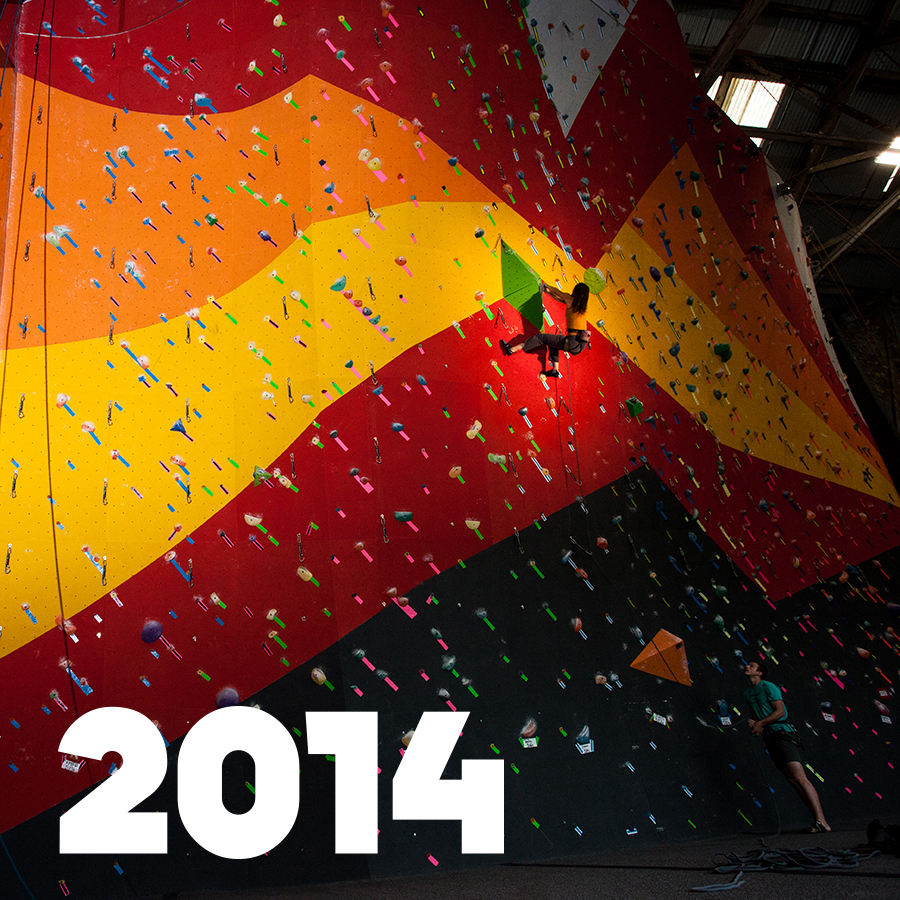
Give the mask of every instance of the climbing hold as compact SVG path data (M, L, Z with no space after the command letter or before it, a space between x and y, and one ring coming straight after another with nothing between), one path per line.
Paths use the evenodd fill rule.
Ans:
M162 634L163 628L159 621L151 620L145 623L141 632L141 638L143 642L149 644L154 642L159 639Z
M239 702L239 696L237 690L232 687L227 687L220 690L216 698L216 704L217 708L223 708L236 706Z
M584 277L584 282L588 287L591 294L599 295L606 287L607 283L603 274L596 268L590 268L585 270Z

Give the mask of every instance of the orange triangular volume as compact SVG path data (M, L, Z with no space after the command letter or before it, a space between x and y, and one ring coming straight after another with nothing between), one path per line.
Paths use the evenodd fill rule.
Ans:
M632 667L661 678L675 681L688 686L692 685L683 640L661 629L630 665Z

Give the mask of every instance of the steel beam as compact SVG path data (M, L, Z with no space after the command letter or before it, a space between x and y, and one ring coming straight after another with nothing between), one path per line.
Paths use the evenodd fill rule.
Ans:
M883 133L892 139L896 136L897 128L888 125L846 104L829 97L827 93L812 88L802 83L802 76L787 79L782 75L763 66L754 60L748 58L747 64L759 74L771 80L783 80L794 90L821 102L830 103L839 109L843 114Z
M830 266L862 237L870 228L895 209L900 203L900 182L887 197L861 224L852 227L842 234L826 241L819 247L819 252L830 251L826 257L822 259L818 270L819 274Z
M740 126L750 137L759 137L769 140L805 143L809 142L826 146L874 150L879 153L887 149L889 145L884 139L877 140L860 138L853 138L834 135L827 135L810 132L799 132L782 129L752 126Z
M858 86L877 41L879 35L889 23L896 0L875 0L866 26L862 28L841 82L831 91L826 99L826 109L817 131L823 134L832 134L836 131L842 112L837 106L847 104ZM793 184L794 192L798 200L802 200L809 183L808 170L820 162L824 153L824 146L812 144Z
M866 150L816 164L807 170L809 175L828 170L841 167L874 158L884 152L883 149L875 149L871 150Z
M702 93L706 94L718 76L724 74L740 44L747 35L767 5L769 0L747 0L734 18L723 36L697 77L698 88Z
M736 74L756 77L760 71L754 65L764 67L777 74L777 80L788 82L799 80L816 82L833 86L839 84L846 70L845 66L821 61L796 59L759 54L742 49L732 60L728 69ZM865 68L857 89L881 93L896 94L900 88L900 72L894 70ZM695 69L702 69L711 55L711 48L689 44L688 51Z
M766 8L765 13L767 17L781 17L830 23L863 26L866 22L865 16L855 14L836 12L829 9L800 6L788 3L770 2ZM704 3L704 12L714 13L718 9L739 10L745 5L743 0L715 0L715 2ZM673 4L677 15L684 8L686 12L693 12L699 4L689 2L683 3L676 0Z

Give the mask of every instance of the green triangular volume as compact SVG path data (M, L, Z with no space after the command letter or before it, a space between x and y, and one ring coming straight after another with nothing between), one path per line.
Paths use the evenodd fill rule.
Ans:
M539 330L543 327L543 306L540 288L542 280L532 268L508 245L501 238L501 270L503 291L505 299Z

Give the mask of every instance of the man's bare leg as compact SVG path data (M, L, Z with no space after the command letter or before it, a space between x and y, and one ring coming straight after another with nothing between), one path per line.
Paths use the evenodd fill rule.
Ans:
M814 787L807 777L800 762L790 761L781 771L785 778L794 788L817 822L824 826L827 831L832 830L827 822L817 793Z

